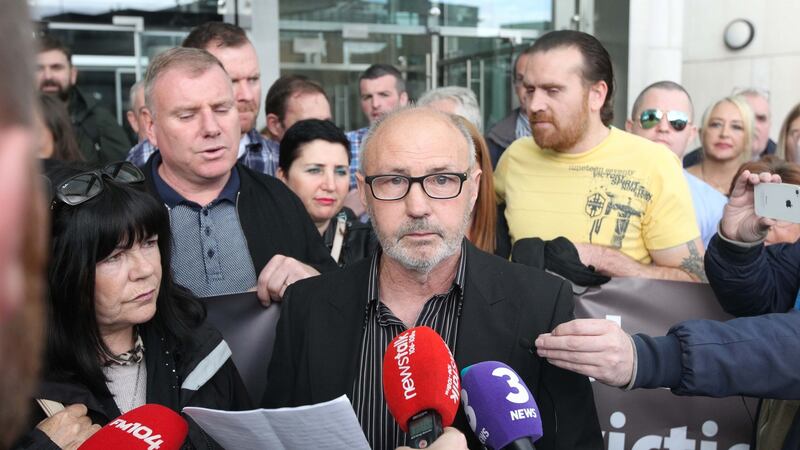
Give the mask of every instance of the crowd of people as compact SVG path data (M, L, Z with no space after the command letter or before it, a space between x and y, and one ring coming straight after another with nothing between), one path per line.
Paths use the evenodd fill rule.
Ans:
M797 293L800 286L800 225L757 216L754 211L755 184L800 181L800 104L785 118L777 144L770 139L769 94L757 88L741 90L708 106L698 122L688 90L673 81L658 81L641 91L622 130L612 126L615 85L610 55L596 37L577 31L546 32L516 58L511 79L520 106L485 132L476 94L462 86L433 89L413 101L400 71L388 64L372 64L359 78L360 103L369 126L354 131L337 128L324 87L303 75L283 75L263 96L266 127L255 127L263 99L256 45L239 26L212 21L193 28L181 45L151 58L144 78L131 87L127 118L139 141L133 145L110 114L79 89L70 49L47 33L32 42L25 2L14 0L0 21L6 33L0 56L0 196L7 208L0 225L0 384L0 448L75 448L113 418L151 402L179 411L187 405L229 410L314 404L347 395L372 449L396 449L409 440L388 412L381 383L383 356L389 342L405 329L425 324L442 336L460 368L494 359L511 366L537 398L544 432L537 449L603 448L603 438L588 377L622 388L669 387L677 393L719 396L746 394L765 397L757 433L760 448L797 448L800 442L800 399ZM728 322L692 321L676 325L666 337L630 336L610 321L574 319L571 282L508 259L516 244L531 237L551 241L563 236L575 247L576 264L597 275L709 282L724 308L738 318ZM253 290L263 306L281 309L263 400L250 397L220 333L207 323L202 298ZM431 448L481 448L460 410L453 425ZM190 419L187 449L220 446ZM696 136L701 148L686 153ZM40 178L33 158L42 160ZM749 378L766 370L771 377Z

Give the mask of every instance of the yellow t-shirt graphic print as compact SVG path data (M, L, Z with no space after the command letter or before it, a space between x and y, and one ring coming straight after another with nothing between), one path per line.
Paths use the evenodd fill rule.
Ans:
M527 237L539 237L547 241L563 235L575 243L589 243L614 248L642 263L651 263L649 251L671 248L699 237L689 189L676 156L665 147L612 127L609 135L596 147L581 154L564 154L538 147L532 138L518 139L502 156L495 173L495 185L498 202L504 204L512 242Z

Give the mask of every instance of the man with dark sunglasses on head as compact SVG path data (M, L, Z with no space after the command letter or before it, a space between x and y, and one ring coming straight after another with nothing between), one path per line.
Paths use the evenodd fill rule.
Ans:
M542 35L532 46L522 82L525 88L533 139L519 138L501 156L495 172L495 188L499 205L503 206L511 242L530 237L552 240L562 235L575 244L582 263L608 276L700 281L705 279L702 263L703 245L695 221L691 197L677 158L663 147L610 126L613 119L614 78L611 57L596 37L578 31L560 30Z
M639 94L633 105L630 118L626 122L626 130L634 134L665 145L681 159L689 144L697 134L697 129L693 122L694 117L693 105L689 94L680 84L670 81L659 81L648 86ZM726 197L698 178L684 170L684 176L689 186L696 215L697 222L704 245L707 246L711 238L716 232L723 208L727 201Z

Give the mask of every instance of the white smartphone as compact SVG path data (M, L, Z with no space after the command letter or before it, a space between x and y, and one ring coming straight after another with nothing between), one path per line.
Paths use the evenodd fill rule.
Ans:
M800 223L800 186L791 184L777 183L763 183L755 186L754 192L755 194L755 213L760 216L795 223Z

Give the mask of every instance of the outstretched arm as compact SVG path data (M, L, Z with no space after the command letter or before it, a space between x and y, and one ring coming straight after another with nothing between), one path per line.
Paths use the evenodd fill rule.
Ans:
M696 239L671 248L651 251L652 264L642 264L617 250L592 244L576 244L582 263L587 266L592 265L599 272L612 277L634 277L686 281L707 282L703 266L704 247L700 238Z

